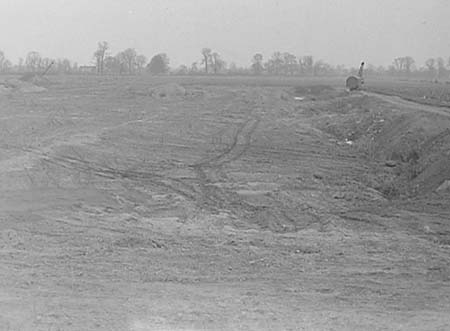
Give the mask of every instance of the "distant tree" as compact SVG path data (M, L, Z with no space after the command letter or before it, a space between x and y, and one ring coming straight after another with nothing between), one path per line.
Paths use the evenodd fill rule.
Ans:
M396 72L402 72L404 67L403 60L404 59L400 57L393 59L393 65L395 69Z
M3 71L3 64L5 60L5 56L3 51L0 50L0 70Z
M197 62L193 62L191 65L190 70L189 68L189 73L192 74L197 74L199 71L198 64Z
M415 62L415 61L412 57L408 56L404 57L404 59L405 73L410 74L412 70L413 66Z
M332 72L332 66L322 60L319 60L315 62L313 68L313 74L316 76L331 74Z
M187 75L189 72L189 70L187 66L185 65L180 65L179 67L174 70L174 74L179 75Z
M211 52L212 52L210 48L203 48L201 53L202 53L203 58L201 63L204 64L205 68L205 73L208 73L209 71L208 67L211 62L211 58L212 56Z
M232 62L229 64L228 73L233 74L239 73L238 72L238 68L236 63L234 62Z
M251 69L254 74L258 75L262 74L263 70L264 70L263 63L263 55L259 53L258 53L253 56L252 61Z
M132 48L128 48L122 52L122 57L123 63L127 73L132 74L135 72L137 54L136 50Z
M283 65L284 69L283 70L284 74L289 75L293 75L297 72L298 66L298 64L296 56L287 52L286 52L284 53L283 54Z
M313 73L314 60L312 56L304 56L299 59L300 64L300 68L301 72L308 75L312 75Z
M104 60L104 68L110 73L115 73L117 74L121 72L121 64L119 60L118 56L106 56Z
M117 62L118 66L118 73L123 74L128 73L127 62L127 61L123 52L120 52L115 55L115 61Z
M42 69L42 70L46 70L48 68L49 71L53 72L57 70L58 71L60 70L53 68L53 70L51 70L53 65L55 62L55 60L47 57L44 58L42 58L41 61L40 65Z
M142 72L145 67L147 63L147 58L143 55L137 55L136 58L136 64L137 70L138 72Z
M379 76L380 75L386 74L386 73L388 69L387 69L383 66L380 66L376 67L376 72Z
M348 71L346 67L343 65L337 65L335 68L335 70L336 74L341 75L348 75ZM377 68L375 66L371 65L370 64L368 68L370 73L374 74L377 72Z
M23 72L24 70L24 60L21 56L18 61L18 70L19 72Z
M434 58L430 58L425 61L425 66L427 67L428 71L432 72L433 71L435 70L435 60Z
M100 42L98 42L98 46L96 51L94 53L94 57L96 61L97 73L102 74L103 74L104 70L104 62L105 58L107 55L107 51L109 48L108 42L104 41Z
M233 75L249 75L253 73L254 72L250 69L252 68L246 68L238 66L236 63L232 62L231 62L228 68L227 73Z
M3 52L4 51L0 51L0 72L8 72L10 71L12 67L12 63L6 58Z
M225 68L226 63L221 59L220 54L219 54L216 52L215 52L211 54L211 63L213 70L214 74L216 74Z
M170 64L170 60L167 54L165 53L160 53L159 55L163 58L167 71L168 72L170 68L169 66Z
M437 75L438 79L442 79L445 77L446 73L445 62L443 58L442 57L438 57L436 60L437 71Z
M266 68L269 73L277 75L283 74L284 75L293 75L297 72L299 67L298 62L296 56L290 53L286 52L282 53L278 52L275 52L266 64Z
M147 69L150 73L155 74L164 74L168 72L169 70L168 62L168 58L166 54L163 53L153 56L150 62L147 66Z
M2 71L5 72L10 72L12 70L13 66L12 62L10 60L6 59L5 59L2 65Z
M387 73L392 76L393 75L397 74L398 71L397 70L395 65L394 64L390 64L392 65L389 65L387 69Z
M276 75L282 74L284 66L284 62L283 55L279 52L275 52L265 65L266 68L268 73Z
M35 51L32 51L28 53L25 61L25 65L27 69L28 70L34 72L38 71L40 68L42 59L39 53Z
M5 56L3 51L0 51L0 72L7 72L11 69L12 65L12 64Z
M413 58L409 56L404 56L406 57L399 57L394 59L393 64L394 68L397 73L403 73L410 74L413 66L415 62Z
M63 59L58 59L56 63L56 68L59 73L70 73L72 70L72 66L70 60L66 58L61 58Z
M436 62L434 58L430 58L425 61L425 65L430 79L434 79L436 76L436 66L435 68Z

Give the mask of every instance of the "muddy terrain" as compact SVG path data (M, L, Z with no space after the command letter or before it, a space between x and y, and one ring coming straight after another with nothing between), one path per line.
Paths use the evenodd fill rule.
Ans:
M115 330L119 331L183 330L450 330L450 109L413 102L394 95L376 93L367 81L366 91L345 92L343 79L323 80L252 78L73 77L51 77L42 89L22 90L7 84L0 92L0 330L17 331Z

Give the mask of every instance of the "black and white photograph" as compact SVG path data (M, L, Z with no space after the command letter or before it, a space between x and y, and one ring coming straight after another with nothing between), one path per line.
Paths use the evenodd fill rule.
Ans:
M0 0L0 331L450 331L450 0Z

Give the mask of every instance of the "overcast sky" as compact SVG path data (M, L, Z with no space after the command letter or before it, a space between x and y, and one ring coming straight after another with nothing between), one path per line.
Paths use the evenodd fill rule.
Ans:
M66 57L81 64L90 64L98 41L108 41L113 54L130 46L148 57L161 52L167 53L173 67L183 63L189 65L201 58L201 48L208 47L220 53L225 61L247 66L254 53L261 52L266 59L275 51L290 52L296 55L312 55L317 59L322 59L330 63L357 66L361 59L373 64L389 65L394 57L411 55L420 66L427 58L441 56L447 59L450 55L450 1L445 0L113 0L0 0L0 49L14 62L31 50L38 51L42 56L54 58Z

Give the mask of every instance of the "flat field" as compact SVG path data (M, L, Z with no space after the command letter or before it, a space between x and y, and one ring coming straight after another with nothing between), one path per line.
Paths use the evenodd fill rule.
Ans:
M388 95L399 95L406 99L413 101L440 107L450 107L450 81L442 82L436 82L412 80L401 80L379 79L370 81L371 90Z
M366 90L349 93L343 89L345 78L326 79L213 77L50 77L45 91L4 87L0 99L0 330L82 331L219 330L450 330L450 109L413 102L397 91L410 91L398 82L366 82Z

